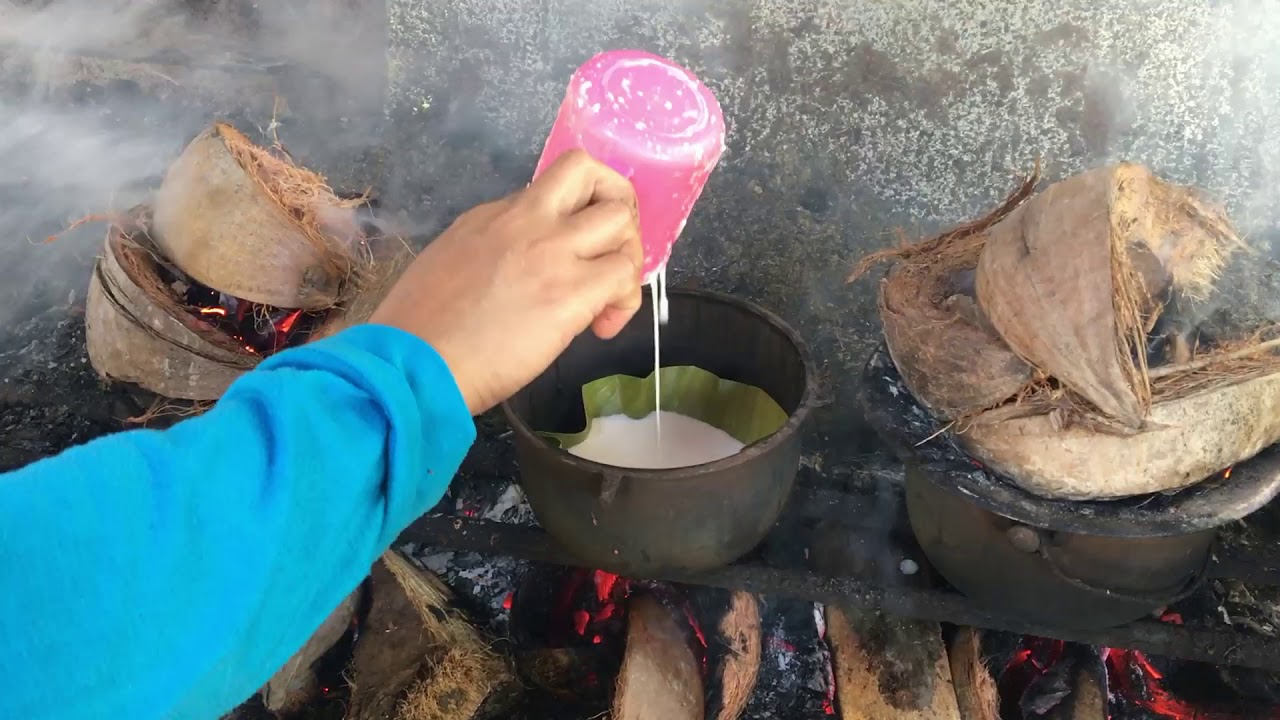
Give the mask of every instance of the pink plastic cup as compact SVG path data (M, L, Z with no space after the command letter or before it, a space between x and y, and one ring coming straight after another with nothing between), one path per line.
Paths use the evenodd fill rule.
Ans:
M535 178L566 150L580 148L631 180L636 191L645 258L643 279L648 284L665 265L693 207L724 149L725 131L723 116L715 96L689 71L665 59L642 51L623 50L600 53L586 62L573 75L537 167Z

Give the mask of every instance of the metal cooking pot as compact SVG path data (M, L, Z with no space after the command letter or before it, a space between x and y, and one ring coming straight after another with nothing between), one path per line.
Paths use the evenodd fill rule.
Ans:
M863 373L861 402L867 419L891 450L905 463L906 504L913 533L930 562L953 586L986 607L1045 625L1086 629L1110 628L1145 616L1186 596L1202 581L1219 527L1254 512L1280 494L1280 446L1273 446L1224 473L1177 492L1103 501L1071 501L1034 496L1006 478L985 470L961 451L927 411L910 395L884 347L873 353Z
M749 302L714 292L676 289L670 292L670 322L661 331L662 366L694 365L724 378L762 388L790 415L783 428L730 457L697 466L658 470L618 468L579 458L551 444L535 431L578 432L586 425L580 389L588 382L617 373L646 377L653 371L653 324L650 298L616 338L604 342L588 332L575 339L555 364L502 406L514 432L522 486L541 525L585 566L630 576L701 571L729 564L755 547L774 525L792 489L800 458L800 429L813 407L815 370L808 349L797 333L773 314Z

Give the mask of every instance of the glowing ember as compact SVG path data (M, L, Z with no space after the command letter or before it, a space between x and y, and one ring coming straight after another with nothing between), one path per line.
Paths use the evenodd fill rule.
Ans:
M622 612L625 599L630 593L630 583L625 579L604 571L575 570L570 572L564 584L557 589L552 611L552 639L556 646L565 647L584 642L590 642L596 634L605 638L626 631Z
M299 310L295 310L283 319L276 328L279 333L286 334L290 332L303 311Z
M504 598L502 604L503 609L508 610L512 608L514 593L510 591Z
M584 610L578 610L573 613L573 624L576 631L579 635L585 635L587 627L591 620L591 614Z
M1207 707L1179 698L1169 687L1165 674L1153 664L1148 656L1137 650L1103 648L1099 651L1105 668L1107 693L1109 701L1108 720L1117 720L1137 716L1162 720L1241 720L1257 718L1280 720L1280 708L1273 708L1267 711L1225 710L1220 707ZM1002 717L1021 718L1026 693L1035 691L1036 680L1050 673L1067 654L1066 642L1028 637L1015 652L998 678ZM1164 622L1182 624L1182 616L1175 612L1165 612L1160 619Z
M601 570L594 571L594 579L596 590L598 600L602 603L606 602L612 595L613 589L618 580L618 575Z
M691 607L685 604L684 608L684 612L690 626L694 634L704 651L707 647L707 641L698 621L695 617Z
M180 284L186 286L182 300L199 320L240 341L247 352L265 356L299 343L305 339L323 317L320 313L311 313L296 309L281 309L244 300L184 281Z
M1171 720L1238 720L1244 717L1234 713L1222 713L1196 707L1173 696L1162 684L1163 674L1155 668L1144 654L1135 650L1119 650L1104 648L1103 653L1107 670L1108 684L1116 690L1115 694L1120 701L1143 709L1159 718L1167 718Z

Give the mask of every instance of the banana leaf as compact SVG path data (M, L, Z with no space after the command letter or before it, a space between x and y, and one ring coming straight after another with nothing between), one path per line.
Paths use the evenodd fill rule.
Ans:
M757 387L722 379L710 372L694 366L661 367L661 409L695 419L722 430L745 446L771 435L786 423L789 415L766 393ZM601 378L585 385L582 392L587 427L576 433L539 433L567 450L586 439L595 418L624 414L633 419L643 418L655 411L654 374L643 378L620 374Z

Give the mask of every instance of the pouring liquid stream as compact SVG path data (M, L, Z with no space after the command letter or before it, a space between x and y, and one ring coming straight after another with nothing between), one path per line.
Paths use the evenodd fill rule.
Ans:
M661 453L662 437L661 380L660 327L669 321L669 308L666 290L666 268L664 264L655 274L650 284L651 297L653 310L654 368L655 408L653 413L657 443L656 447Z

